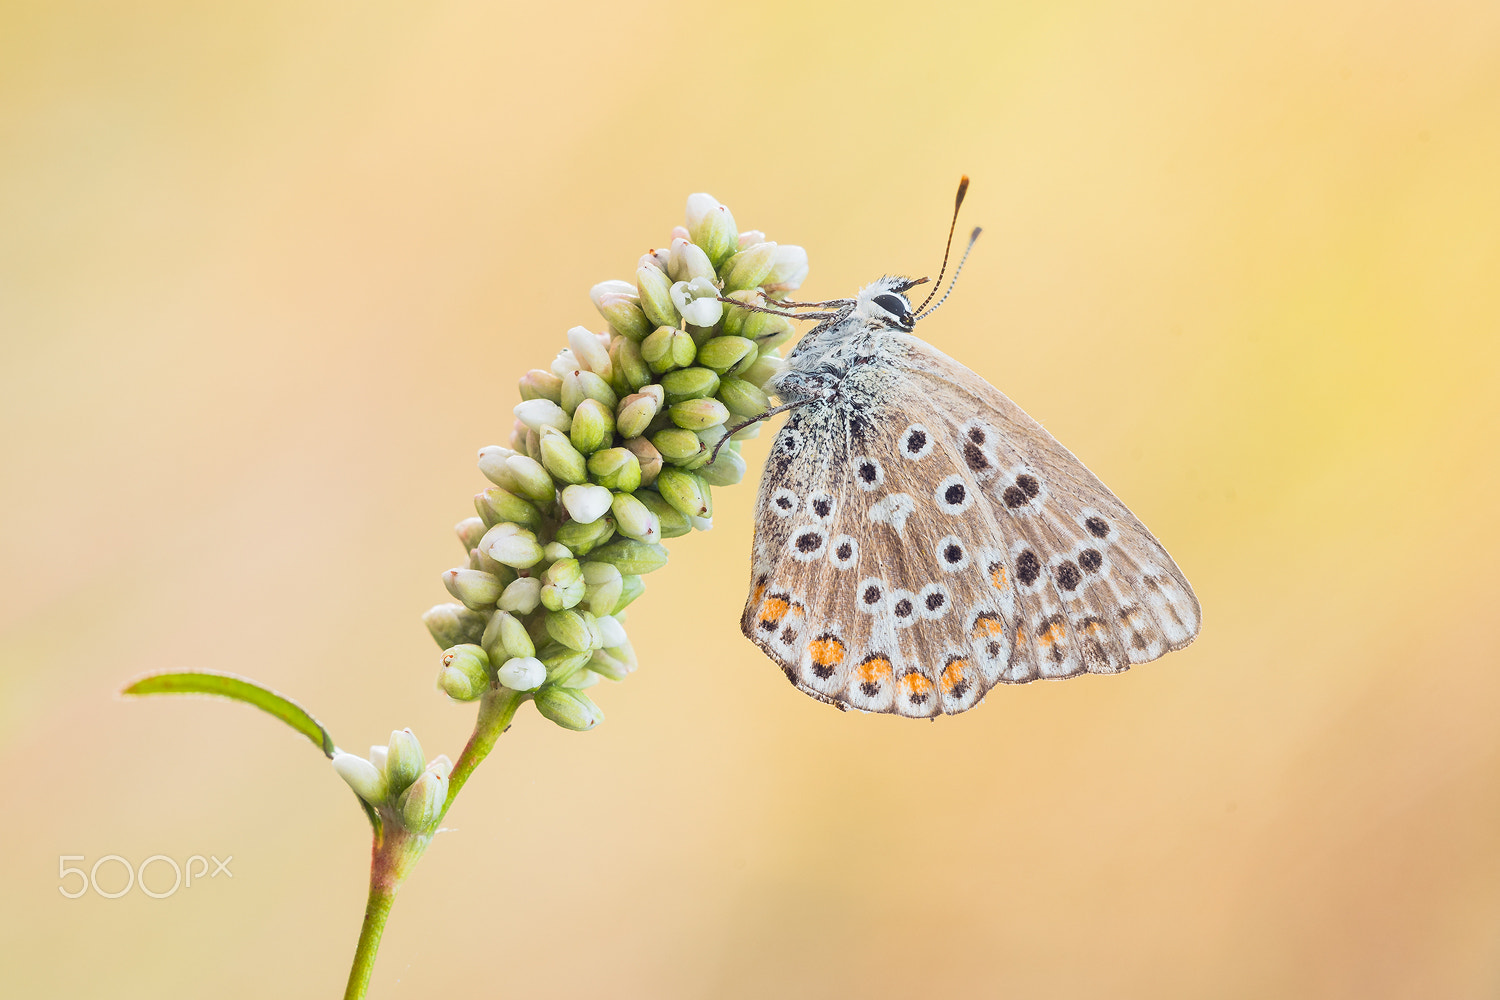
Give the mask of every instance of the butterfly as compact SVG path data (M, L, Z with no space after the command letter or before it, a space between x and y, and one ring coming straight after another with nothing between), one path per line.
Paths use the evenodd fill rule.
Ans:
M1190 644L1200 628L1201 606L1183 574L1155 536L1078 459L996 387L912 333L932 295L914 310L907 292L925 280L886 276L847 299L784 306L821 308L820 321L798 344L766 387L791 414L773 441L756 502L751 585L740 628L807 695L843 708L924 718L972 709L996 684L1117 673Z

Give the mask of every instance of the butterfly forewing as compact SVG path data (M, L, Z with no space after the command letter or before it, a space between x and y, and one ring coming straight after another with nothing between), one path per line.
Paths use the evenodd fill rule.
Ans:
M751 589L741 627L807 694L846 707L920 717L965 711L996 684L1120 671L1187 644L1198 631L1199 607L1190 587L1159 543L1093 474L1012 402L974 373L913 336L887 337L875 362L849 372L841 385L843 405L797 408L775 439L760 490Z

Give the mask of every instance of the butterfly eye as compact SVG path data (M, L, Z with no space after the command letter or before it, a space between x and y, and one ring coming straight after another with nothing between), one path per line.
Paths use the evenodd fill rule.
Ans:
M912 316L908 305L901 297L890 293L886 293L874 297L873 302L878 305L897 320L898 324L908 329L914 325Z

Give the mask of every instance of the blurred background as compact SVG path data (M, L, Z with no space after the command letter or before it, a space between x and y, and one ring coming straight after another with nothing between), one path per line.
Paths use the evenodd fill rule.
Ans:
M1073 449L1157 532L1197 588L1207 624L1193 647L1123 676L997 690L979 710L934 724L841 714L796 693L736 629L747 577L754 483L718 491L715 530L682 538L630 615L641 671L595 692L609 719L588 735L561 731L527 710L468 787L393 911L370 996L685 997L1491 997L1500 993L1500 664L1496 652L1500 405L1500 8L1491 2L797 4L684 8L609 4L161 3L7 3L0 13L0 757L5 780L0 955L11 995L87 997L332 996L342 989L364 901L368 827L344 786L308 743L245 706L190 699L123 702L118 688L143 671L197 666L248 674L299 699L356 751L409 724L431 754L460 750L474 714L434 691L439 653L419 620L461 554L450 525L472 513L476 449L508 438L517 376L553 357L570 325L599 323L586 292L668 239L690 191L711 191L749 228L809 249L808 297L846 295L881 273L935 271L959 174L974 178L962 225L987 227L955 296L921 333L1001 387ZM231 856L231 872L166 897L62 898L57 858Z

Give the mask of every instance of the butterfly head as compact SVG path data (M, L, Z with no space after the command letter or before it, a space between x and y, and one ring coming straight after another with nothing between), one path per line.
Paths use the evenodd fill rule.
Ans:
M927 282L926 278L912 279L896 276L885 276L860 290L854 309L854 316L868 325L879 326L911 332L914 328L916 318L906 293L911 287Z

